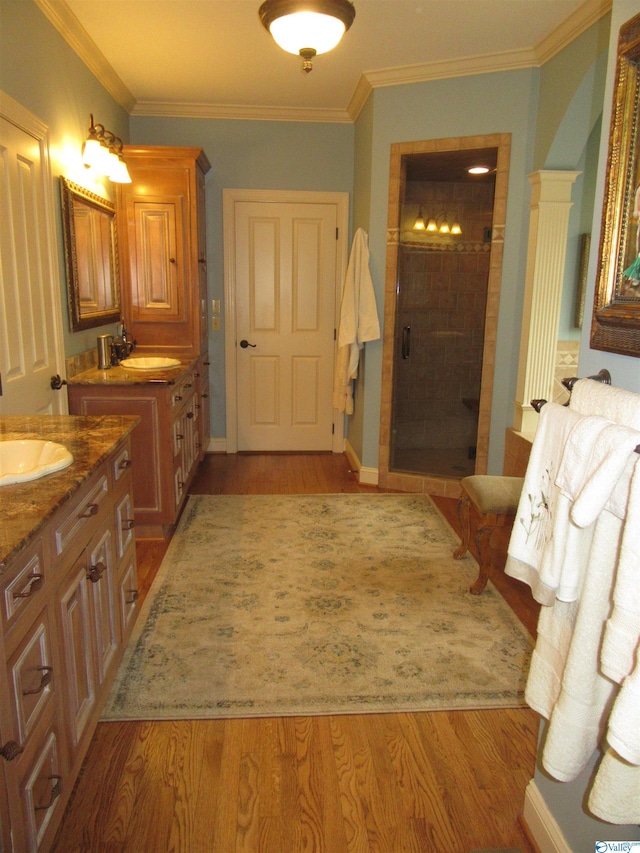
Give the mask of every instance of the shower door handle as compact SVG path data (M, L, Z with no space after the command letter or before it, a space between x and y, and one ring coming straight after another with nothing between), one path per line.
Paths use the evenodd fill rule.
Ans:
M411 342L411 326L404 326L402 332L402 358L407 360L410 356Z

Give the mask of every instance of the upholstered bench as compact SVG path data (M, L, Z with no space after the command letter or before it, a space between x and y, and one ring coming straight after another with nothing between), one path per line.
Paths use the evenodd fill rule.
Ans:
M480 594L485 587L490 574L491 562L490 546L492 533L495 529L512 525L516 514L524 479L519 477L480 475L471 475L460 480L463 494L458 505L458 516L461 524L462 534L461 544L453 553L454 558L461 559L468 550L472 523L471 518L473 509L478 519L475 531L475 541L477 546L479 561L479 576L469 589L472 594Z

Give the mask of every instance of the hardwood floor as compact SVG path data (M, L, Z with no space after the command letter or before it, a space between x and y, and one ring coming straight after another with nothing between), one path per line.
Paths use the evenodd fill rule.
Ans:
M96 851L108 853L263 853L401 853L464 853L483 848L514 848L533 853L518 823L527 782L533 777L539 717L529 709L385 714L205 721L99 723L53 849L57 853ZM190 491L201 494L377 492L376 488L359 485L344 456L326 454L208 455ZM537 609L525 586L500 574L504 553L496 542L494 582L525 624L535 629ZM137 543L140 593L146 595L167 546L162 541L148 540ZM457 524L454 500L433 499L454 528Z

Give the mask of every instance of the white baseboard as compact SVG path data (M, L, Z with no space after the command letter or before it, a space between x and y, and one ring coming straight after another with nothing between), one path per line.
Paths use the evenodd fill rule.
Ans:
M359 458L347 439L345 439L344 446L344 452L348 460L352 470L358 473L359 483L367 485L378 485L378 468L363 467Z
M226 453L227 449L227 443L226 438L220 438L210 437L208 445L205 452L214 453Z
M359 483L367 485L378 485L378 469L374 468L366 467L362 466L359 471Z
M523 814L523 819L526 824L527 829L541 853L573 853L562 832L535 783L532 778L526 787Z

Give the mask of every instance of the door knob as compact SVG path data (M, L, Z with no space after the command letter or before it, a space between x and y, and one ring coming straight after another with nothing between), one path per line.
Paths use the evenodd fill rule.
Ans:
M256 345L254 344L249 343L246 339L244 339L240 341L240 345L244 350L248 347L256 347Z

